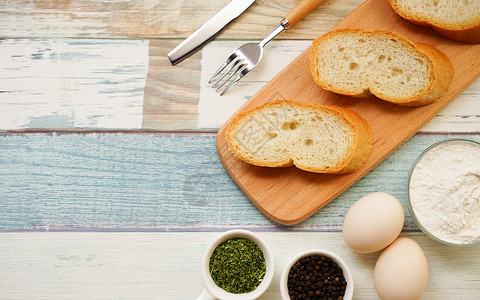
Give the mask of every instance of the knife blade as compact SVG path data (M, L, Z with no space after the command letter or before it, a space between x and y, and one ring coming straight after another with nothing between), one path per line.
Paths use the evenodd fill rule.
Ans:
M221 30L228 26L231 22L237 18L249 7L256 1L254 0L233 0L210 19L176 47L167 54L168 57L172 65L177 64L197 51L205 44L215 37Z

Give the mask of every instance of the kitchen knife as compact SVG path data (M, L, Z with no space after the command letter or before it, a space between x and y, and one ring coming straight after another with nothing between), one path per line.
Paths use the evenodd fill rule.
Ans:
M171 51L167 55L172 65L175 65L191 55L198 50L205 44L212 39L224 28L243 13L243 12L255 2L255 0L233 0L186 39Z

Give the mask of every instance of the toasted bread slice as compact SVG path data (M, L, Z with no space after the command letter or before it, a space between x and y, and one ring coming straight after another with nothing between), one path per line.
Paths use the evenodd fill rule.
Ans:
M307 105L298 102L283 100L276 100L260 106L252 110L239 113L231 122L227 130L226 135L229 147L237 157L252 165L271 167L285 167L294 165L303 170L320 173L350 173L359 169L371 155L372 147L372 131L368 123L356 113L350 110L335 106Z
M451 39L464 42L473 43L480 43L480 0L464 0L460 1L444 0L388 0L395 12L405 19L416 24L431 27L439 33Z
M373 31L368 31L360 29L345 29L332 31L314 40L310 52L310 69L315 81L325 89L337 93L355 97L367 97L373 94L379 98L399 105L410 106L426 105L432 103L446 92L453 76L453 67L447 56L432 46L421 44L416 44L404 37L392 32L379 30Z

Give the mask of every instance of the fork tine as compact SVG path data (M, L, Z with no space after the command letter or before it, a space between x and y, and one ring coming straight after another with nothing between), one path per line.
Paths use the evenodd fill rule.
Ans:
M222 70L223 72L223 68L224 70L226 66L236 59L238 59L238 55L237 57L234 53L228 57L220 67L213 75L208 82L209 85Z
M237 75L240 70L246 66L246 64L242 62L241 62L237 64L237 66L229 76L219 85L218 84L215 91L218 92L233 76Z
M235 57L235 59L230 62L229 65L230 65L229 69L222 74L214 83L212 86L212 88L216 88L229 73L233 71L234 74L236 69L235 69L238 65L242 61L240 57Z
M221 96L237 83L241 78L249 72L249 70L248 69L245 73L242 71L246 70L247 66L248 65L244 65L243 67L235 78L220 94L220 96Z
M232 61L232 55L230 55L224 62L220 67L213 75L208 82L210 84L221 71Z

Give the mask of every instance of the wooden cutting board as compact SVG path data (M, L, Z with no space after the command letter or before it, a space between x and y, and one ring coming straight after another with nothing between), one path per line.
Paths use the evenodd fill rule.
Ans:
M300 170L294 167L282 168L269 168L250 165L236 158L229 149L226 142L225 133L230 120L218 131L216 143L218 155L226 170L244 193L261 212L274 221L287 225L299 223L307 218L330 202L376 166L413 135L480 74L480 45L466 44L449 40L437 34L431 29L411 24L395 14L387 0L368 0L337 25L334 29L346 28L381 29L393 31L405 36L414 41L433 45L446 54L454 66L455 74L447 93L433 104L421 107L404 107L391 104L374 97L366 99L355 99L325 91L314 82L309 70L309 48L305 51L243 105L238 112L251 109L270 100L285 99L325 105L336 105L348 108L363 116L372 127L374 139L372 155L363 167L355 173L343 175L317 174Z

